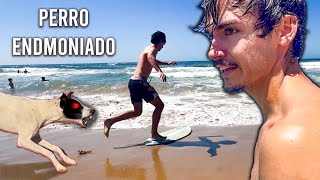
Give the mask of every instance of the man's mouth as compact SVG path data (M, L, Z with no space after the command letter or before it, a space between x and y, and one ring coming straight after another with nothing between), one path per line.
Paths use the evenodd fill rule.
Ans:
M219 69L220 72L222 77L225 77L232 73L235 69L237 69L238 66L235 64L220 64L216 65L216 68Z

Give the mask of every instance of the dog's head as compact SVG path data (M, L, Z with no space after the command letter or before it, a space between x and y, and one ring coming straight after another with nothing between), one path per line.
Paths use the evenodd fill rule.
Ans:
M68 121L71 121L84 127L86 127L88 123L89 120L93 118L92 117L95 112L95 110L91 108L89 108L83 105L77 100L72 98L71 96L73 93L74 92L70 92L66 95L64 92L60 98L60 107L63 109L63 113L66 118L71 119Z

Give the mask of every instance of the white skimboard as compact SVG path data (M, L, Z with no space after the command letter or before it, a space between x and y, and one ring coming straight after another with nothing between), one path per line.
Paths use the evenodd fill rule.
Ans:
M150 138L149 138L144 141L144 145L147 146L151 146L164 144L168 144L186 137L191 134L192 131L190 126L181 126L183 127L179 127L160 133L161 136L165 136L167 137L165 140L161 141L154 140Z

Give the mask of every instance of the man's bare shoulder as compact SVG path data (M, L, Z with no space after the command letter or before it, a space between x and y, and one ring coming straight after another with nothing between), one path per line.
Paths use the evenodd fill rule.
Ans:
M152 54L156 52L156 48L152 45L148 45L150 46L145 47L143 52L147 54Z
M287 117L281 120L272 127L267 133L264 139L261 140L260 153L259 151L260 159L260 173L259 173L262 178L287 179L320 179L320 144L318 140L320 136L320 122L315 122L312 116L305 115L302 120L301 117Z
M155 56L156 54L155 55L156 51L156 48L155 48L151 45L147 46L143 49L143 50L140 55L139 61L143 61L142 62L148 59L149 58L151 57L149 56Z

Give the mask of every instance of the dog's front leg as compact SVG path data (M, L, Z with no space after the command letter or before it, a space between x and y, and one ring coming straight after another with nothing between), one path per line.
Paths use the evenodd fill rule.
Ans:
M62 165L61 165L52 152L42 147L35 143L31 140L31 136L27 137L29 136L20 135L19 133L17 143L17 147L26 149L27 150L40 154L50 159L50 160L54 166L57 172L65 172L68 170Z
M68 157L64 151L59 147L50 143L47 141L41 138L39 134L35 135L32 139L33 141L41 146L50 150L57 153L62 159L64 162L70 165L76 165L77 163L76 161Z

